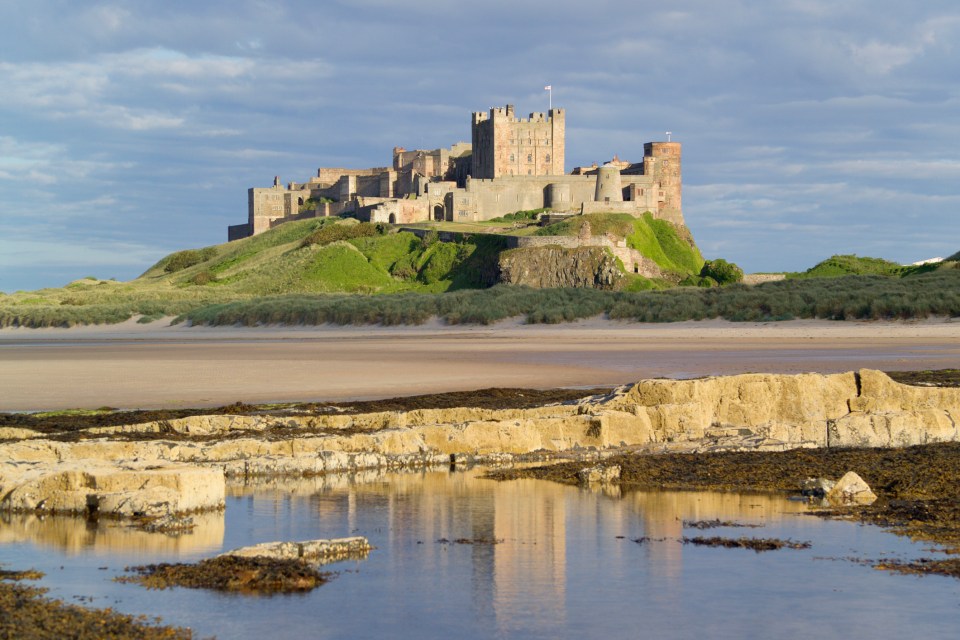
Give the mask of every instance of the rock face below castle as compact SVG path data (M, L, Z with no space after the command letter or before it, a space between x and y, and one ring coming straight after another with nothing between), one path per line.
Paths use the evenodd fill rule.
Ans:
M613 212L641 215L645 212L678 225L684 225L681 200L681 144L676 142L646 142L642 162L634 163L617 160L565 173L565 109L552 109L547 113L530 113L528 118L516 118L513 105L472 114L471 143L459 142L448 148L409 151L395 146L392 166L364 169L322 168L307 182L282 185L278 176L272 187L248 189L248 223L228 227L228 240L251 236L288 221L317 217L347 215L367 221L394 224L433 221L475 222L487 220L518 211L546 208L558 212L586 213Z

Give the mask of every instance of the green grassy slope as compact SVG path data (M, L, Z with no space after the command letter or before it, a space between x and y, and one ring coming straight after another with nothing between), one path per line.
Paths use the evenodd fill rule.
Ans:
M641 290L668 286L629 274L627 291L539 290L494 285L498 275L497 261L508 240L501 235L466 235L454 244L339 219L315 219L284 224L252 238L168 255L132 282L120 282L83 278L60 288L0 295L0 325L37 327L120 322L139 314L147 321L172 314L198 322L254 324L260 322L319 323L418 323L436 314L450 322L490 322L520 314L535 322L558 322L605 313L613 318L649 321L666 321L720 317L736 320L763 320L809 317L842 319L919 318L935 315L960 315L960 272L955 261L909 268L873 258L836 256L782 283L704 291L688 288L654 292ZM646 215L639 220L623 214L598 214L566 220L536 231L542 235L577 235L586 219L594 236L610 232L677 275L698 273L704 261L685 230Z
M851 275L867 275L900 276L911 269L902 265L879 258L862 257L851 254L849 255L835 255L820 262L804 272L789 275L788 277L801 278L832 277Z
M167 315L177 315L201 306L281 294L442 292L465 288L488 287L495 283L497 253L503 248L501 239L479 236L456 243L425 242L410 233L392 233L372 225L334 219L315 219L284 224L257 236L206 248L181 251L166 256L133 281L122 283L85 278L59 289L47 289L0 296L0 326L64 326L120 322L134 315L144 315L148 320Z

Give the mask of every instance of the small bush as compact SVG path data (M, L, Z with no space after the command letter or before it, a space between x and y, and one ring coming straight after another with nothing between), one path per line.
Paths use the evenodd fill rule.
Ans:
M200 250L186 250L174 253L169 258L163 270L168 273L173 273L201 263L216 257L218 250L214 247L207 247Z
M200 272L193 276L190 281L192 284L201 286L209 284L217 280L216 276L209 270L205 270Z
M722 285L730 284L739 282L743 280L744 274L741 268L735 264L721 258L706 261L701 269L700 274L701 278L711 279L716 283ZM713 286L709 284L705 285L701 284L700 286Z
M529 221L536 221L539 215L550 210L549 208L539 208L532 210L523 210L503 215L505 216L496 217L489 220L491 222L506 222Z
M437 230L431 229L422 237L421 242L423 248L427 249L439 242L439 233Z
M369 237L383 234L383 226L369 223L359 223L351 225L341 224L326 225L306 236L301 242L301 248L313 245L326 245L338 241L364 237Z

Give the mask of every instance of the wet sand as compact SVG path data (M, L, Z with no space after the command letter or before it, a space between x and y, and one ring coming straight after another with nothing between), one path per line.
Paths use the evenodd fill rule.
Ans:
M0 412L100 407L135 408L216 406L239 401L250 403L363 399L497 387L553 388L622 384L649 377L683 377L750 372L837 372L865 367L889 370L960 368L960 321L886 322L879 323L808 321L772 323L687 322L657 325L592 320L552 326L505 322L491 327L427 325L416 327L350 327L214 328L135 324L65 329L0 329Z

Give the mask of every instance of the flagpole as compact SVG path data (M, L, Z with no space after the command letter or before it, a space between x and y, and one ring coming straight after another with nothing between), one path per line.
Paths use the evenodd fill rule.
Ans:
M552 85L547 85L543 88L548 91L549 101L549 109L552 110Z

